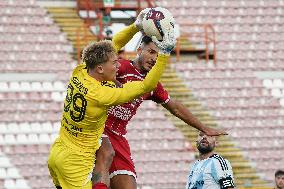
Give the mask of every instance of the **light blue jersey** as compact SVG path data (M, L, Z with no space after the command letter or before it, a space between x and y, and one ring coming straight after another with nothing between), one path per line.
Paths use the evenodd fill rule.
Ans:
M234 188L233 175L232 166L231 168L230 162L219 155L215 154L204 160L199 160L197 161L193 164L189 173L186 189L221 189Z

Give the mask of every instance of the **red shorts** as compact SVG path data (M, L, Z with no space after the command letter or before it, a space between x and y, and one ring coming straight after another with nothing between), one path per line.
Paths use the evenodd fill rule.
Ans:
M136 173L134 163L131 157L130 147L128 142L126 138L123 136L116 134L108 129L106 128L105 127L104 133L108 136L111 143L115 152L115 156L114 156L112 164L109 171L110 177L111 178L116 175L128 175L133 176L136 180Z

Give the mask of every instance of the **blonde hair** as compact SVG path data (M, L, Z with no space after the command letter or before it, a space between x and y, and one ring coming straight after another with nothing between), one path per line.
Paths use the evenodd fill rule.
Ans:
M93 42L88 45L83 49L82 58L81 60L86 63L86 65L88 69L92 69L96 67L97 65L102 64L108 61L110 57L117 53L116 52L110 40L104 40L97 42Z

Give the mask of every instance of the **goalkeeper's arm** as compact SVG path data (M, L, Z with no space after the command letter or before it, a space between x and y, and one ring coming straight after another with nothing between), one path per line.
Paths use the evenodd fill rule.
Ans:
M143 10L142 10L137 17L135 22L129 26L128 26L121 31L114 35L113 40L113 45L117 52L129 42L138 31L142 31L142 21L144 16L149 9L147 8Z

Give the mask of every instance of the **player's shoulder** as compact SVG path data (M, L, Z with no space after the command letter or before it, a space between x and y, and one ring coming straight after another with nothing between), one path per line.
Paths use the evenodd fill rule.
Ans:
M117 88L115 83L112 81L103 81L99 82L95 83L96 84L92 86L93 91L92 89L92 91L96 93L99 93L105 90L109 91L107 90L110 88Z
M101 81L100 84L101 86L105 86L111 88L116 88L116 84L114 82L110 81Z
M214 164L221 167L223 171L224 170L229 170L231 166L229 161L220 155L218 154L214 154L209 157Z
M156 89L161 89L165 90L161 82L159 81L156 87Z
M102 98L107 94L109 94L110 91L108 90L113 90L110 88L116 88L116 86L114 82L110 81L103 81L99 82L96 82L92 84L94 85L89 85L88 90L88 94L87 94L89 98L98 100L98 101Z
M120 65L119 69L130 68L128 67L133 67L131 60L124 59L121 59L117 61L121 64Z
M215 153L215 154L212 155L208 158L212 158L211 159L216 161L216 160L220 161L218 160L227 160L222 156L220 155Z
M73 73L73 74L77 74L85 69L86 69L86 64L84 63L82 63L78 65L74 68Z

